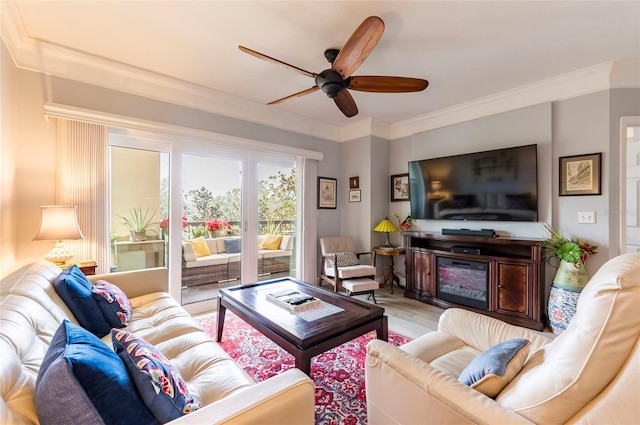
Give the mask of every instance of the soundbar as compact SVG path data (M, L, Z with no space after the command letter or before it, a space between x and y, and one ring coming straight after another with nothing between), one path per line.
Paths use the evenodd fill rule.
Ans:
M493 237L498 237L494 229L489 229L474 230L470 229L450 229L442 228L442 235L459 235L470 236Z

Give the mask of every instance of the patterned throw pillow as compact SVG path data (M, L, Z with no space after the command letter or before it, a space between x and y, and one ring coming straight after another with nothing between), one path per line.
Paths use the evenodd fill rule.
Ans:
M145 340L123 330L113 329L111 333L113 345L117 354L123 361L136 388L141 396L144 403L159 423L163 424L200 408L201 406L189 393L185 382L179 373L170 363L163 354Z
M121 328L127 326L131 316L132 306L128 298L120 288L104 280L98 280L92 289L93 298L96 300L104 317L112 327Z
M138 394L123 363L116 353L102 341L85 329L65 319L54 334L38 372L35 389L35 402L38 418L41 425L50 425L72 423L87 425L99 425L121 423L148 425L155 425L156 422Z
M361 265L356 255L352 250L348 252L339 252L335 253L336 255L337 267L343 267ZM332 258L328 260L332 268L335 265ZM328 254L331 255L333 254Z
M469 365L463 370L458 379L460 382L473 388L492 398L496 397L509 382L518 374L527 358L530 344L528 340L519 338L510 340L500 343L481 353L473 359Z
M101 338L109 333L112 327L105 318L92 293L93 285L75 264L62 272L56 279L53 285L56 292L63 300L81 326Z

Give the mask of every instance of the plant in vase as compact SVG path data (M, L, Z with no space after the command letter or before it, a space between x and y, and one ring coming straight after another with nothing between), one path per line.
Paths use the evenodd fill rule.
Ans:
M155 232L152 228L154 225L153 219L156 213L156 209L150 215L148 206L143 212L142 207L129 209L129 216L118 216L122 219L122 223L130 232L130 241L144 241L147 237L146 235L147 231Z
M205 226L207 231L211 233L212 237L217 237L226 236L228 231L232 229L229 221L218 219L209 219L205 221Z
M398 222L401 234L401 247L404 247L404 232L410 228L412 221L411 215L407 215L405 219L403 220L397 213L393 214Z
M169 220L168 218L163 218L160 222L159 226L160 226L162 234L162 238L164 239L168 236ZM187 219L184 215L181 220L181 224L183 232L188 230L188 223Z
M566 328L574 314L577 301L582 290L589 280L584 267L587 259L597 252L597 245L562 234L547 225L546 229L549 233L549 237L542 242L544 252L546 259L556 258L560 260L557 271L552 282L549 298L548 307L549 324L554 334L561 334Z

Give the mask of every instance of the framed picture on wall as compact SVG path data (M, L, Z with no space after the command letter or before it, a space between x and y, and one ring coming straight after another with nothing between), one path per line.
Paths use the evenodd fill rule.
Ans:
M392 175L391 178L391 202L402 201L410 201L409 182L409 177L408 172L404 174Z
M318 177L318 209L336 209L337 205L337 179L331 178L322 177Z
M354 190L350 190L349 193L349 202L360 202L361 200L361 191L358 189Z
M593 195L601 195L601 153L561 157L559 158L560 172L560 196Z

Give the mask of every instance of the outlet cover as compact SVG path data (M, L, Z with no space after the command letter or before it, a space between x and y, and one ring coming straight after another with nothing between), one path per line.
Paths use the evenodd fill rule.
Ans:
M595 212L578 212L578 223L581 224L595 224Z

